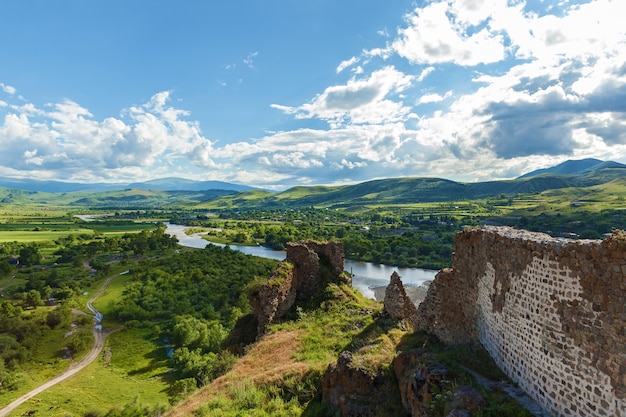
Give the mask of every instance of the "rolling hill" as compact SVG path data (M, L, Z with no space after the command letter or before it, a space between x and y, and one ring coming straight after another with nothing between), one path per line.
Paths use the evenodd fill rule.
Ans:
M549 190L560 190L595 186L626 178L626 165L614 162L605 162L594 159L587 159L578 161L568 161L551 168L534 171L512 180L465 183L439 178L394 178L374 180L351 185L337 186L296 186L281 192L272 192L251 187L215 181L200 182L175 178L167 178L134 184L130 187L105 190L90 190L54 192L62 187L56 183L52 185L48 182L28 182L29 186L20 187L16 184L9 188L0 188L0 203L13 204L51 204L61 206L100 208L169 208L182 207L202 209L268 209L310 207L342 208L381 205L398 205L415 203L472 200L543 192ZM46 184L51 186L44 192L38 190ZM0 178L0 187L4 184ZM95 188L103 184L94 184Z
M202 203L198 206L210 209L243 208L289 208L315 206L333 208L339 208L385 204L404 204L426 202L442 202L481 199L531 193L539 193L548 190L588 187L607 183L614 180L626 177L626 165L599 161L592 163L571 164L568 168L556 169L557 172L573 171L573 174L554 173L547 170L529 176L525 175L513 180L465 183L438 178L398 178L375 180L352 185L329 187L294 187L279 193L252 194L244 192L223 196Z
M555 166L537 170L527 173L517 178L529 178L544 174L575 175L587 174L607 169L616 168L621 169L626 168L626 165L617 162L609 161L603 161L592 158L586 158L588 159L576 160L569 160Z
M128 189L138 189L168 191L195 191L218 190L234 191L237 192L258 189L249 186L219 181L197 181L180 178L169 177L142 182L130 183L81 183L57 181L47 181L24 178L14 178L0 177L0 187L38 192L58 193L81 192L95 192L112 191Z

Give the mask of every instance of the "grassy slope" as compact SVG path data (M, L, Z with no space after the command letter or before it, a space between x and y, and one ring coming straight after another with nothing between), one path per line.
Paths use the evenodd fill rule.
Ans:
M330 284L326 292L326 300L317 308L300 308L283 322L270 327L268 334L248 349L246 355L239 360L231 371L190 396L167 413L167 417L198 416L218 416L225 417L246 415L303 416L332 415L332 411L324 410L320 400L319 381L330 363L335 363L340 352L347 350L353 353L354 365L387 379L389 383L378 388L395 386L396 382L390 365L397 352L425 346L455 374L454 383L473 385L482 390L460 364L495 380L507 379L484 351L476 347L465 346L449 349L422 333L413 333L400 323L380 316L381 304L364 298L353 288ZM490 404L492 415L529 416L515 402L497 392L483 392ZM384 414L390 416L405 416L398 391L394 389L385 394L389 404L371 404L376 407L384 407ZM513 410L509 414L493 410Z
M472 183L461 183L438 178L402 178L375 180L353 185L330 187L319 186L313 187L296 187L274 194L254 192L245 192L221 197L198 204L197 208L217 209L232 208L280 208L313 206L320 207L346 207L380 205L397 205L436 202L460 201L493 198L501 195L514 196L521 194L534 194L552 190L561 190L576 187L593 187L611 181L622 181L626 173L626 168L605 168L600 170L576 175L543 174L538 176L513 180Z
M471 183L463 183L437 178L400 178L376 180L345 186L331 186L295 187L279 193L257 190L236 193L222 190L210 190L195 192L132 189L102 192L44 193L0 188L0 203L31 205L37 204L51 206L102 208L108 207L125 208L188 207L212 209L245 208L277 208L310 206L327 207L342 207L373 204L403 204L421 202L440 202L491 198L501 194L512 195L523 193L538 193L546 190L593 186L626 176L626 169L600 165L598 169L574 175L560 175L548 173L531 177L512 180Z
M104 208L108 207L125 208L144 207L144 208L182 205L189 206L204 201L233 193L232 191L220 190L192 191L169 191L134 189L130 189L114 191L90 192L46 193L3 188L0 187L0 210L3 205L17 206L15 205L31 206L38 205L50 207L67 207Z
M147 338L148 330L133 329L117 332L108 337L104 352L99 359L77 375L55 386L24 404L15 411L15 416L34 411L38 417L51 417L55 416L78 417L89 411L105 412L112 408L132 402L137 398L140 402L148 404L168 404L168 398L166 391L169 376L165 358L165 350Z

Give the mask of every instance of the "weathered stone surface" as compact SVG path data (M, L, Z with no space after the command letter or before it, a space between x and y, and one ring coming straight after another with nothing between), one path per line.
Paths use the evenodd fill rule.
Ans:
M556 415L626 416L626 355L624 349L626 341L626 236L621 232L615 232L604 240L568 240L506 227L486 227L466 230L456 235L452 269L441 271L431 285L426 298L419 307L415 325L434 334L447 343L481 342L500 367L545 409Z
M452 383L452 376L446 367L433 361L431 354L422 349L415 349L400 353L394 360L392 364L400 392L403 406L408 413L413 417L420 416L429 416L429 404L433 399L433 395L447 395Z
M297 294L297 290L295 276L295 271L289 261L283 261L269 280L267 284L261 286L254 292L249 295L249 301L251 306L252 314L256 317L258 325L257 330L257 335L262 335L268 325L281 318L295 303Z
M258 322L258 336L263 335L267 326L284 316L288 312L298 299L304 299L312 297L324 289L329 280L341 280L344 268L344 261L343 246L341 242L329 242L304 241L295 243L288 243L285 259L266 283L262 284L248 295L252 311Z
M352 355L348 350L340 354L336 364L330 364L322 380L321 386L322 394L322 400L340 412L341 417L384 417L388 415L385 408L385 404L389 400L388 393L394 389L389 385L391 381L361 368L354 364Z
M383 311L391 317L398 320L406 320L412 323L417 316L417 309L415 305L407 295L400 277L397 272L394 271L390 278L390 282L386 288L384 300L384 307Z

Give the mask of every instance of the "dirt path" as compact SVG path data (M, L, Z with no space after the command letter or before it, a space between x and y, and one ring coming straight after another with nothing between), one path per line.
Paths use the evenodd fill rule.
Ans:
M28 400L55 385L69 378L93 362L99 355L103 348L107 336L112 333L123 328L120 327L103 331L101 327L102 314L94 308L92 304L104 291L110 283L117 275L113 275L107 279L96 294L87 301L87 306L94 315L96 322L92 328L92 332L94 336L94 344L90 351L81 361L74 363L65 371L61 374L20 397L2 409L0 411L0 417L8 416L13 410Z

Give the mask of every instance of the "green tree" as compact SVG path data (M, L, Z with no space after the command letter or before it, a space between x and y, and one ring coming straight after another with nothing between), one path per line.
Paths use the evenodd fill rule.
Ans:
M42 256L34 245L30 245L24 247L20 250L19 255L20 264L27 266L39 264L42 260Z
M190 348L191 349L199 349L203 352L218 352L220 348L221 343L226 336L226 332L221 324L216 320L207 321L186 315L175 317L172 332L172 340L176 345Z
M586 229L581 232L579 237L582 239L600 239L601 237L600 233L598 231L591 229Z
M25 294L24 300L24 304L29 307L33 308L39 306L42 302L42 298L40 292L34 289L32 289Z
M12 273L14 269L8 262L4 261L0 261L0 277L4 277L8 276Z

